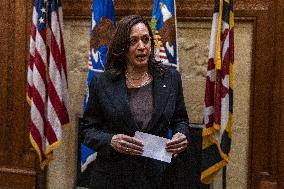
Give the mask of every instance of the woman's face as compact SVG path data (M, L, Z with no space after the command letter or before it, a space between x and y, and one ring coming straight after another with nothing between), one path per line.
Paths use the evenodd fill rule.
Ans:
M128 64L130 64L135 67L144 67L148 65L148 62L151 50L151 40L148 29L144 23L136 23L131 29L129 41L130 43L128 53L127 51L126 55L128 62Z

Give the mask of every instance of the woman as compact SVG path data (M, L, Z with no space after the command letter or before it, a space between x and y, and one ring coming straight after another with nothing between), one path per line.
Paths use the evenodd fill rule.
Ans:
M163 177L168 164L164 162L140 156L143 152L143 143L134 137L135 131L140 131L163 137L167 137L167 133L170 128L173 132L173 138L167 143L166 150L173 153L175 156L185 150L188 144L187 136L188 132L188 119L186 109L184 103L181 79L179 74L176 70L164 67L161 63L154 60L154 45L153 36L149 24L140 16L133 15L124 18L119 22L111 44L109 49L107 63L105 72L95 76L90 87L90 95L84 117L88 123L83 131L84 135L84 143L98 152L94 165L90 187L102 189L122 188L133 189L152 189L161 188Z

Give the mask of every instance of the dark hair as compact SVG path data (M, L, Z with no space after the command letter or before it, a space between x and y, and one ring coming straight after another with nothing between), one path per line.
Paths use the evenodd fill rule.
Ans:
M149 65L148 63L150 73L155 77L157 74L162 76L165 71L165 67L161 64L161 62L156 61L154 57L154 37L150 26L146 20L142 17L138 15L131 15L123 18L119 21L111 43L109 47L107 58L106 67L106 71L109 71L112 75L117 76L119 76L125 73L126 67L127 66L126 53L128 52L130 44L129 45L129 40L131 29L133 26L139 23L144 23L146 26L148 30L149 34L151 38L151 50L149 60Z

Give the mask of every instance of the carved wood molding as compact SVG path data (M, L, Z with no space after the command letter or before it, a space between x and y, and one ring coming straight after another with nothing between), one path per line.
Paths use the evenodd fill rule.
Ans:
M199 17L211 17L213 12L214 1L210 0L203 0L205 1L197 0L176 0L177 13L177 17ZM119 17L132 14L138 14L146 17L150 17L151 15L154 0L121 0L115 2L116 17L117 16ZM68 19L85 19L91 17L92 0L62 0L64 13L64 17ZM269 2L253 0L242 1L235 1L234 9L237 17L250 16L255 16L259 12L267 11Z
M7 173L12 174L16 174L25 175L34 176L36 175L36 171L35 170L25 169L9 168L1 167L0 169L0 173L3 174Z

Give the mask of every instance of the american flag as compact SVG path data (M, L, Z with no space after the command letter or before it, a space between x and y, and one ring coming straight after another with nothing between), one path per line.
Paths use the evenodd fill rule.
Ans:
M234 23L233 0L215 0L215 6L214 10L211 34L209 56L207 73L205 97L205 101L204 122L206 126L203 130L202 157L201 172L202 170L201 181L208 184L213 179L214 175L228 163L229 159L229 153L231 144L232 126L233 104L233 74L234 52Z
M59 146L62 135L62 126L69 123L68 104L67 78L66 61L62 32L63 19L61 1L59 0L35 0L34 3L32 23L30 42L30 57L27 74L27 99L31 107L30 112L30 120L29 124L30 130L30 140L32 144L39 156L41 169L52 159L52 152Z

